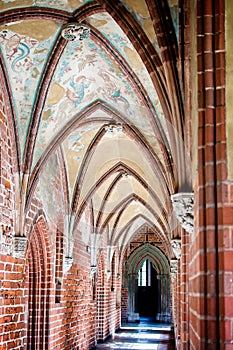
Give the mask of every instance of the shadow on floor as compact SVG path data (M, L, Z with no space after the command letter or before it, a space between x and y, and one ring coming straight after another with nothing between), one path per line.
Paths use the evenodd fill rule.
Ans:
M112 338L103 343L96 346L96 349L100 350L103 349L107 350L110 349L119 349L148 350L152 349L155 350L174 350L175 346L174 337L172 328L170 324L165 324L154 322L147 318L141 318L139 323L126 323L122 324L120 330L116 332Z

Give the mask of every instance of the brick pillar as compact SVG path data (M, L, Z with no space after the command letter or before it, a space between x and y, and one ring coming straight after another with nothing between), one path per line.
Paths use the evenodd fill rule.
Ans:
M180 262L180 302L181 334L181 349L185 349L183 350L189 349L189 301L188 292L189 294L188 285L188 281L189 279L188 274L189 252L189 233L186 232L186 230L182 229L181 237L182 247L182 252Z
M128 287L126 287L122 286L121 291L121 319L122 323L123 323L127 322L127 318L128 304Z
M178 315L179 311L178 307L178 302L179 298L178 293L178 265L179 261L176 259L172 260L171 259L170 265L171 263L171 268L170 272L171 278L171 297L172 317L172 321L174 328L174 333L177 345L177 349L178 347L178 341L180 334L179 336L178 329L179 318Z
M225 335L220 332L224 326L220 324L226 322L225 315L228 311L222 306L226 299L226 289L221 280L225 268L224 261L226 252L224 246L224 221L226 217L223 209L223 200L224 180L226 180L226 147L225 116L225 71L224 4L224 0L211 0L207 1L197 0L197 45L198 99L198 178L195 184L195 202L197 220L190 251L191 256L190 263L190 271L192 275L190 282L191 305L190 310L190 349L226 349L224 342ZM231 210L228 217L230 225L232 222L233 214Z
M106 290L105 292L106 286L106 279L104 271L105 270L104 265L104 260L102 255L99 260L98 269L97 290L96 289L97 305L96 325L97 331L97 340L102 342L105 338L105 334L106 314Z
M179 260L178 263L177 280L177 304L176 302L177 308L177 340L176 338L177 349L180 349L180 343L181 325L181 301L180 297L181 289L181 275L180 270L181 260Z

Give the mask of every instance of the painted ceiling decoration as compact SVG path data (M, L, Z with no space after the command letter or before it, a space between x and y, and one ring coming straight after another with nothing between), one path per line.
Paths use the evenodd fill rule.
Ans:
M61 209L67 217L67 228L70 236L77 228L82 229L88 222L90 234L94 231L99 234L107 233L109 244L122 249L142 227L150 227L168 254L172 254L170 239L179 234L177 230L178 223L171 204L171 195L190 187L187 174L190 158L183 132L185 120L182 96L183 82L182 60L178 48L180 42L178 0L161 1L143 0L108 1L104 0L61 0L57 1L45 0L2 0L1 4L0 35L3 90L12 116L18 162L18 171L21 212L26 213L33 195L43 203L48 220L54 220ZM53 185L58 175L63 180L62 201L63 208L59 208L53 192Z

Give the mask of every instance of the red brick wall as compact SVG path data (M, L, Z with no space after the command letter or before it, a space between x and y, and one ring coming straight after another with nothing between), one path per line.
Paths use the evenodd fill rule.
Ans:
M59 345L61 349L88 349L95 345L95 304L92 299L90 284L90 271L86 268L75 263L74 264L63 281L63 286L60 309L61 313L61 318L59 319L58 315L54 311L54 326L57 324L61 326L55 331L54 328L52 338L56 344L57 342L57 338L61 340Z
M88 349L94 346L98 340L102 340L115 331L120 325L120 310L116 305L116 296L117 292L120 288L120 281L116 279L115 259L112 264L112 270L113 274L108 280L106 273L106 250L102 250L98 272L98 278L96 296L93 295L93 286L90 271L90 254L81 238L81 232L76 232L75 236L73 257L74 261L72 266L66 275L63 273L59 302L56 297L56 288L55 284L56 268L56 260L54 255L51 260L55 262L51 271L52 275L50 279L49 296L49 345L51 349L55 348L60 349ZM37 295L41 294L38 290Z
M24 301L25 303L23 284L24 271L23 270L24 265L22 259L16 259L10 256L2 255L1 253L0 258L0 311L0 347L2 350L7 349L14 349L18 350L23 348L24 338L25 333L24 330L25 326L24 321Z
M121 281L116 279L116 272L114 260L112 264L111 275L108 276L106 268L106 250L103 250L99 260L97 276L98 276L97 283L97 287L96 302L97 304L96 323L97 341L101 342L114 333L116 329L120 328L120 319L121 321L120 309L117 303L117 295L121 289Z
M121 318L122 322L126 322L127 320L128 301L128 288L126 287L122 287L121 296Z

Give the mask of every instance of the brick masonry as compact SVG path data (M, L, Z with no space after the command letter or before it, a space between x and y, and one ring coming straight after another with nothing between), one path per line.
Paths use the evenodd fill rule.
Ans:
M128 288L123 283L121 266L117 271L118 254L116 251L109 271L106 248L102 250L97 260L96 272L92 273L88 243L84 244L81 238L82 232L77 229L75 233L73 260L72 266L66 271L65 258L71 258L68 254L68 240L65 224L66 208L56 211L56 222L46 217L42 202L34 193L27 204L25 213L20 205L18 184L19 162L20 157L17 134L14 129L12 111L3 86L0 98L0 209L1 235L0 274L0 346L2 350L14 349L19 350L35 344L38 349L90 349L113 333L127 317L127 308ZM233 184L227 174L225 99L225 47L224 26L225 16L224 1L205 1L197 0L197 58L198 112L197 176L194 180L195 208L194 232L192 236L182 229L182 256L178 263L177 277L172 285L173 318L177 348L182 349L232 349L233 329L233 222ZM153 50L152 46L141 32L141 37L147 45L142 45L129 33L134 44L138 48L163 102L164 111L168 109L163 90L158 84L158 77L154 74L156 57L149 57ZM54 194L57 203L66 201L65 172L61 170L54 177ZM184 78L185 104L187 119L186 130L189 136L191 132L190 101L191 88L187 73ZM14 249L14 236L20 235L22 226L28 241L24 256L15 258ZM164 49L163 60L169 76L169 67L167 63L170 59L166 40L161 35L160 42ZM188 56L190 48L189 35L185 37L185 63L190 69ZM189 34L188 12L190 9L186 0L186 10L184 23ZM158 13L159 9L150 0L152 13ZM135 240L143 244L144 236L139 233ZM58 149L56 156L62 166L62 160ZM173 93L174 81L172 81L169 94ZM127 257L132 252L129 245ZM117 12L112 12L113 17L117 18ZM169 255L163 246L162 251ZM174 107L177 114L179 106ZM154 26L162 25L157 21ZM103 248L108 244L104 240ZM60 188L64 189L63 197ZM106 3L106 8L112 7ZM171 55L176 55L176 49Z

